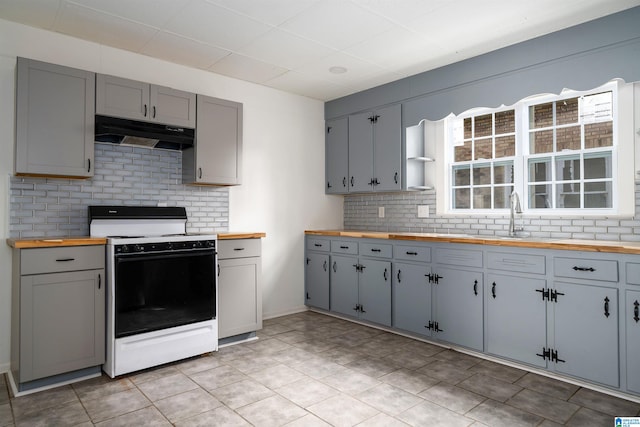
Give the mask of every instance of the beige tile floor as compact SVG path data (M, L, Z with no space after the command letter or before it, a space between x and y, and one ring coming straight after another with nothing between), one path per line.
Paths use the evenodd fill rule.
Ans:
M307 312L266 321L257 341L223 348L219 352L113 379L106 376L18 398L9 398L5 376L0 377L0 426L250 426L454 426L613 426L613 416L640 416L640 404L607 395L432 345L320 314Z

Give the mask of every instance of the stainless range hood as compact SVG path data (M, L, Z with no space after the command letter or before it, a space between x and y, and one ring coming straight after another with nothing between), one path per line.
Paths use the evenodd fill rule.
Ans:
M194 146L194 142L195 130L194 129L155 123L145 122L99 115L95 115L95 141L100 142L141 146L152 148L159 148L179 150Z

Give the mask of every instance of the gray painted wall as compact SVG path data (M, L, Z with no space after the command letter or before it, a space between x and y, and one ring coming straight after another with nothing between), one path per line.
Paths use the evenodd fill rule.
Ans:
M24 177L10 177L10 238L89 236L87 206L92 205L132 205L155 206L159 203L164 203L168 206L184 206L187 210L188 219L187 228L190 233L228 231L229 205L228 188L182 185L182 153L178 151L95 143L95 176L88 180L78 180Z

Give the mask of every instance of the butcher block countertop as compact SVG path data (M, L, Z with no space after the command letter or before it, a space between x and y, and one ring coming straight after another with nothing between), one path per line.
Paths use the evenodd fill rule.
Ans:
M20 249L53 247L74 246L99 245L105 245L107 239L103 237L90 237L83 236L79 237L51 238L40 238L20 239L10 238L6 240L7 243L10 247Z
M262 238L266 237L266 233L262 232L221 232L217 234L219 240L241 239L258 238Z
M482 236L457 234L420 233L386 232L347 230L307 230L304 234L322 236L384 239L412 241L462 243L501 246L512 246L545 249L555 249L628 254L640 254L640 242L610 241L567 239L555 239L533 238L529 237L521 238Z

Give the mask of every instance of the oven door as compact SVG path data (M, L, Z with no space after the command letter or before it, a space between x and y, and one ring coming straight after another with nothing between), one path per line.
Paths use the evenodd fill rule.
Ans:
M150 253L119 254L114 256L115 338L123 337L212 319L216 317L216 300L215 249L195 249L186 251L174 251Z

